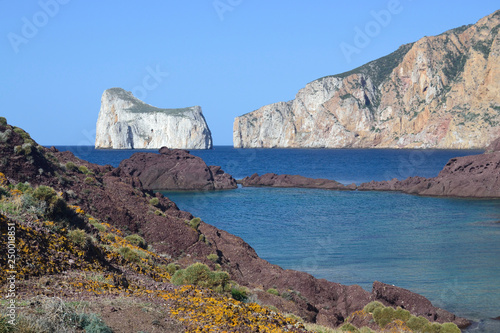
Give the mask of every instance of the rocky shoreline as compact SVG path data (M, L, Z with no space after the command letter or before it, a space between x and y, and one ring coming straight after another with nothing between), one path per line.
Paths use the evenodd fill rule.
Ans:
M354 183L349 185L344 185L334 180L309 178L298 175L285 175L287 174L278 175L274 173L267 173L261 176L256 173L237 181L238 183L245 187L271 187L294 188L313 188L318 189L341 190L355 190L356 186Z
M395 179L387 181L363 183L356 188L362 191L397 191L410 194L427 196L450 197L496 199L500 198L500 148L499 144L500 140L497 139L489 146L484 154L459 157L450 159L439 174L435 178L410 177L404 180Z
M93 164L79 159L69 152L61 152L54 148L48 149L37 144L21 129L12 127L5 122L0 128L6 139L0 147L0 169L10 184L29 182L32 187L43 185L52 187L68 204L76 205L96 219L117 228L141 235L157 253L167 257L184 267L196 262L204 263L211 268L226 271L232 279L241 285L256 291L267 303L283 311L295 313L310 322L337 328L353 313L360 310L371 301L379 301L387 306L402 306L414 315L421 316L433 322L452 322L461 327L467 327L471 322L434 306L425 298L410 291L378 282L374 282L372 293L356 285L347 286L314 277L308 273L283 269L260 258L252 247L236 236L200 221L195 224L186 222L195 219L190 213L182 211L169 199L149 189L155 187L156 175L147 163L156 159L166 159L168 165L172 160L186 165L186 170L191 170L188 166L196 165L205 171L202 186L217 187L219 175L223 179L219 184L233 184L231 177L225 176L218 167L207 167L184 151L161 150L161 154L151 157L142 154L134 155L131 159L123 161L118 168ZM271 288L289 293L290 302L283 303L283 298L267 293L263 295L258 290L267 290ZM177 165L172 168L182 174L182 165ZM168 184L183 184L169 181ZM288 177L277 177L283 181Z

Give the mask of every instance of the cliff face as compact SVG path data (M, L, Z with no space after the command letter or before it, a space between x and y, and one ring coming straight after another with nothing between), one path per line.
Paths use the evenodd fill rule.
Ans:
M129 149L158 149L164 146L171 148L194 149L212 149L212 141L211 134L201 110L200 106L178 109L160 109L145 103L134 97L131 93L119 88L113 88L105 91L102 96L101 107L96 127L96 135L95 148Z
M233 131L234 147L282 147L341 148L345 147L372 148L483 148L499 135L500 129L500 10L472 25L450 30L438 36L423 38L412 44L404 45L391 54L346 73L325 77L312 82L298 92L295 100L268 105L235 119Z

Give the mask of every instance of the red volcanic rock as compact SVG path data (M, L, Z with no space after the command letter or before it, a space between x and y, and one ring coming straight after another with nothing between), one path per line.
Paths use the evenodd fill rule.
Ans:
M417 316L422 316L431 321L435 321L440 323L449 322L454 322L459 328L464 328L470 325L469 321L463 318L458 317L447 311L433 306L429 300L422 296L405 289L385 284L377 281L373 283L372 294L372 300L380 302L387 306L400 307Z
M148 153L135 153L128 159L122 161L115 172L118 175L128 175L137 178L140 182L142 188L156 190L208 190L231 189L237 188L236 180L233 179L231 175L225 173L218 167L214 166L208 167L202 159L192 155L187 150L171 149L163 147L159 151L160 154Z
M333 180L325 179L319 179L309 178L298 175L278 175L274 173L267 173L261 176L256 173L249 177L246 177L239 181L243 186L252 187L274 187L297 188L311 188L337 190L355 190L357 185L353 184L346 186Z
M500 152L494 152L455 158L450 159L438 176L433 178L411 177L401 181L395 179L388 181L364 183L358 186L359 190L401 191L406 193L413 194L432 196L468 197L481 198L500 198Z

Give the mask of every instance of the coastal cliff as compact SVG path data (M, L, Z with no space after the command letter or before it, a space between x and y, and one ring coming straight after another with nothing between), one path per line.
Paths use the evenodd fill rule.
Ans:
M161 109L145 103L135 97L131 93L120 88L114 88L104 91L101 101L101 107L97 122L95 148L127 149L158 149L164 146L171 148L188 149L212 149L212 140L211 133L199 106L177 109Z
M497 137L500 129L500 39L498 34L500 27L500 10L473 24L454 29L437 36L425 37L414 43L404 45L394 52L346 73L323 77L308 84L298 92L293 101L271 104L236 118L233 129L233 143L236 148L274 147L307 148L449 148L458 149L483 148Z

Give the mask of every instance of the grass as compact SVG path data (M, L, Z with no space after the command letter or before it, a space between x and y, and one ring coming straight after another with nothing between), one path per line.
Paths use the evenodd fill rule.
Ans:
M133 96L131 92L126 91L120 88L112 88L107 90L108 92L119 97L124 100L130 102L132 106L125 110L134 113L164 113L175 116L181 116L185 113L194 109L192 107L180 108L170 108L172 109L164 108L158 108L145 103Z
M334 75L326 76L315 81L320 81L323 79L331 77L344 78L354 74L364 74L370 77L375 87L377 87L388 78L394 68L396 68L413 45L415 43L408 43L410 44L403 45L395 51L386 56L380 58L347 72L342 73Z
M49 297L41 296L33 299L31 303L34 308L18 314L15 326L6 326L0 318L0 332L24 333L53 332L66 332L70 333L75 332L98 333L111 333L112 331L101 319L98 315L84 311L84 308L80 307L78 303L74 304L66 303L62 299L55 297Z

